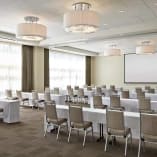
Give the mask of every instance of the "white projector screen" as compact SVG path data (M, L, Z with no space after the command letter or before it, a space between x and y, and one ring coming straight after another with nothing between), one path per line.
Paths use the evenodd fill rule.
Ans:
M129 55L124 55L124 82L127 83L157 83L157 54L141 55L131 54L127 54Z

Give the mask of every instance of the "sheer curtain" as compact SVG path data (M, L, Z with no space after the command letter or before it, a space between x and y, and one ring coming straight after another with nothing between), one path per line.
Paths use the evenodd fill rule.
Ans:
M85 56L76 55L72 54L60 53L55 53L50 51L49 57L50 75L50 86L51 88L56 87L60 87L64 88L68 85L72 85L73 86L77 85L81 86L85 84Z
M20 45L12 44L8 43L0 42L0 96L4 95L5 90L8 89L16 90L17 89L21 89L21 47Z

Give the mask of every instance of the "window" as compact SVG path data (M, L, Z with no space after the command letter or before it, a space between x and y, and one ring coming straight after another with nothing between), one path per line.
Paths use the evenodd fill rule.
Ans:
M80 86L85 84L85 56L75 55L74 54L58 53L50 52L49 62L50 70L50 86L51 88L56 87L66 88L67 85L71 85L73 86L78 85Z
M4 95L4 93L6 89L13 89L11 90L21 89L21 47L20 45L12 44L1 42L0 43L0 96Z

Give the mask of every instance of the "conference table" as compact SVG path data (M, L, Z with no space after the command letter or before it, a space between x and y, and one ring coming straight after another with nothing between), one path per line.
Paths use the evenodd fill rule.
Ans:
M120 99L121 105L121 106L125 107L125 110L131 112L138 112L139 110L139 108L138 99L126 99L122 98ZM102 103L105 105L110 106L110 97L102 97ZM157 111L157 101L151 101L151 109ZM89 103L90 103L90 107L93 108L93 98L90 98Z
M1 99L0 100L0 108L3 108L3 113L0 113L0 117L3 118L3 122L8 123L15 123L20 122L20 108L19 110L20 106L20 101L18 100L10 100L3 98Z
M103 124L104 132L105 135L106 131L106 110L104 109L99 109L89 108L83 107L83 114L84 120L88 121L92 121L93 123L93 128L95 133L99 133L100 129L100 124ZM131 128L132 130L133 139L134 138L139 138L140 132L140 117L139 113L133 112L128 112L126 111L124 112L125 126ZM68 106L64 105L56 105L57 111L57 113L58 117L65 118L69 118L69 115ZM46 126L46 122L44 119L44 127Z

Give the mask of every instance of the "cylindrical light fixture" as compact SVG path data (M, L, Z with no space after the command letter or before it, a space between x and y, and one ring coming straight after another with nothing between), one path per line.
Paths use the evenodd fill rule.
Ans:
M106 48L104 52L104 56L118 56L122 55L121 49L117 48L116 45L110 45L110 47Z
M65 31L69 32L78 33L89 33L96 32L99 27L100 23L100 20L98 15L97 12L93 11L90 10L91 5L88 3L83 2L79 2L74 4L73 5L74 10L64 14L64 25Z
M17 29L17 36L16 34L17 38L19 38L25 40L32 40L39 41L45 39L47 35L47 30L46 26L42 25L43 24L39 24L36 22L40 20L39 19L38 17L28 16L24 18L26 22L27 23L22 23L18 24Z

